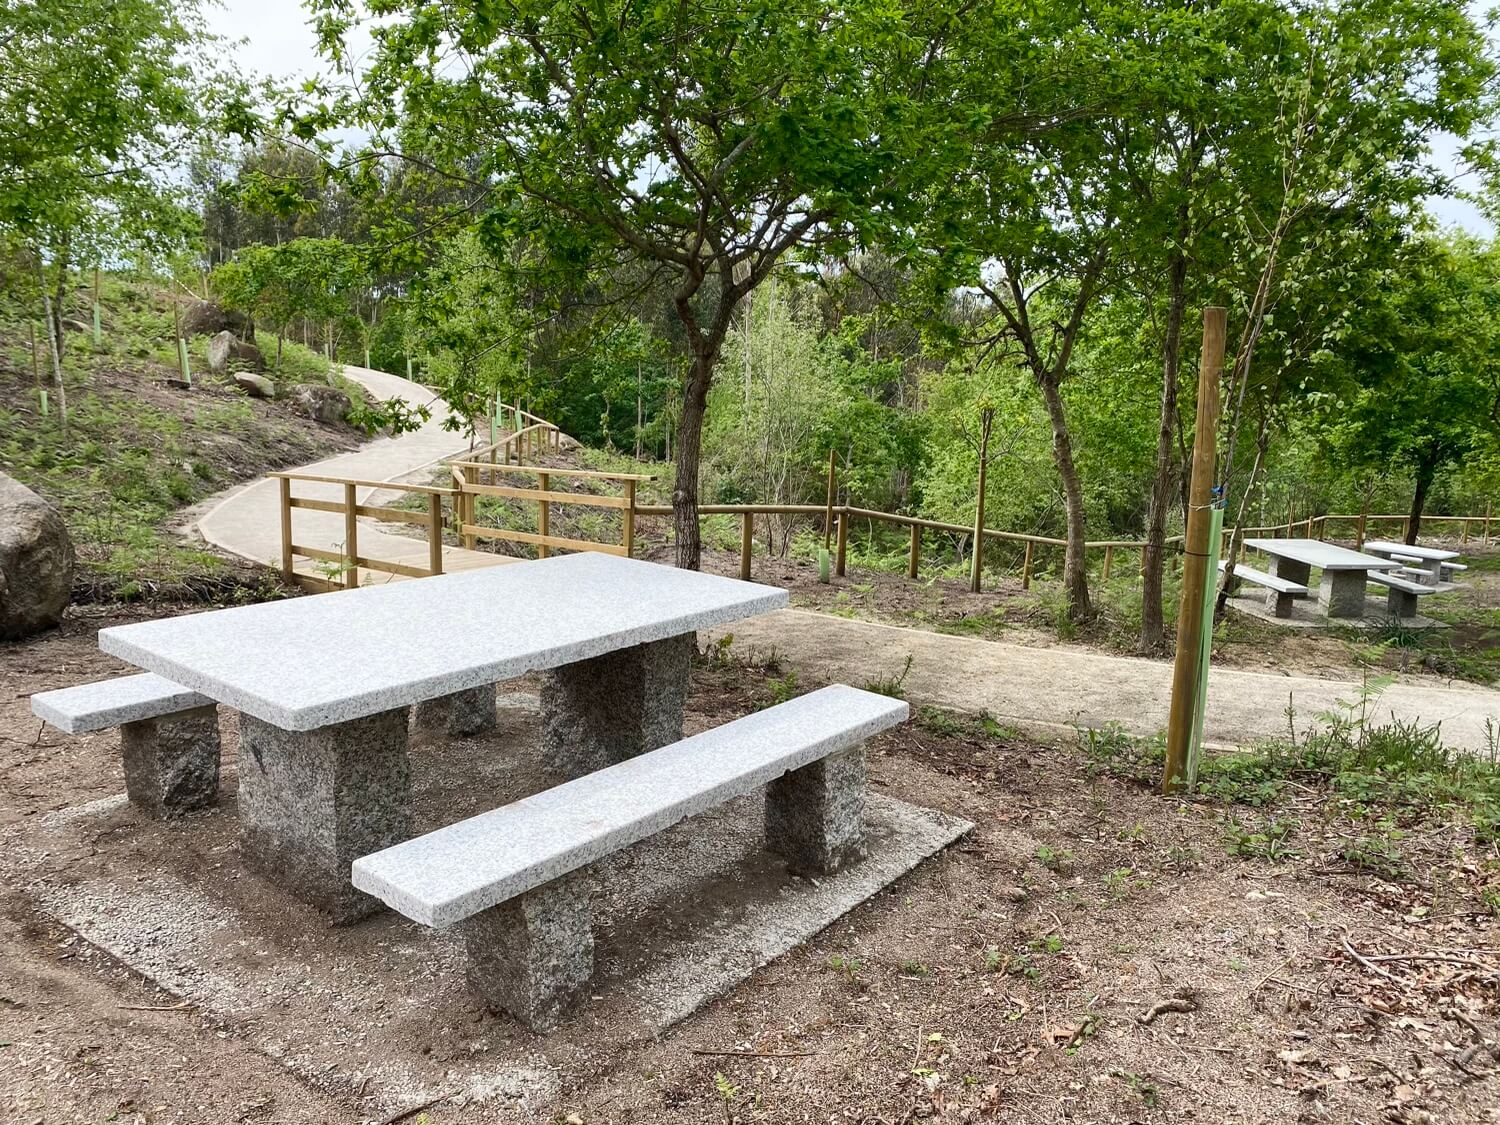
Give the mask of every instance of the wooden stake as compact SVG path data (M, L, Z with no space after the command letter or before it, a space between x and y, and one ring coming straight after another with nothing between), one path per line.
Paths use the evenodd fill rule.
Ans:
M443 574L443 523L442 494L437 492L429 493L429 546L430 550L429 567L431 574L438 575Z
M344 576L344 583L347 588L353 589L358 587L357 507L357 490L354 484L346 483L344 487L345 531L346 540L345 551L349 565Z
M837 523L835 574L840 577L845 576L845 571L847 536L849 517L847 511L839 514Z
M623 512L623 521L624 525L622 546L624 547L626 558L633 557L635 534L636 480L626 480L624 484L624 493L627 504Z
M42 383L40 372L40 359L34 322L28 316L28 324L34 382L38 396L40 413L42 417L47 417L49 413L48 394Z
M291 483L287 477L279 478L280 494L281 556L281 568L283 577L289 584L292 580L294 573L292 547L293 540L292 531Z
M910 542L907 574L910 579L918 579L921 542L921 528L916 524L911 524L910 529Z
M751 564L753 544L753 512L745 511L742 515L740 554L740 578L748 582L751 577Z
M1022 590L1029 590L1031 582L1034 544L1030 539L1025 542L1022 572Z
M1487 502L1486 513L1484 519L1484 526L1483 541L1486 546L1489 544L1490 539L1492 508L1492 502Z
M46 333L48 338L58 402L61 426L65 436L68 431L68 412L66 392L57 337L53 329L54 322L50 297L43 295Z
M544 538L549 535L550 527L550 502L544 499L538 501L539 506L538 523L538 534ZM545 492L549 490L550 482L550 475L546 473L537 473L538 490ZM549 557L549 548L544 542L538 544L537 557L543 559Z
M1111 546L1106 546L1105 551L1101 575L1101 583L1107 583L1110 578L1112 566L1113 552L1114 548Z
M826 494L824 550L827 551L831 545L831 538L833 531L833 509L836 489L835 462L836 455L834 450L830 448L829 455Z
M981 587L984 546L984 521L988 450L993 424L994 408L986 407L981 412L981 439L979 457L975 520L973 536L973 549L971 563L970 586L971 592L979 592Z
M1187 528L1185 536L1182 585L1163 785L1164 793L1175 793L1187 776L1189 750L1194 727L1202 639L1213 482L1215 471L1220 377L1224 359L1227 311L1220 307L1205 308Z

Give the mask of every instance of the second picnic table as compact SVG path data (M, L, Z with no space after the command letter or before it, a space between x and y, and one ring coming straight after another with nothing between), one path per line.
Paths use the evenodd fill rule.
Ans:
M1306 586L1314 567L1324 572L1318 590L1318 603L1325 616L1332 618L1356 618L1364 616L1370 571L1394 569L1399 563L1315 539L1303 538L1248 538L1243 542L1247 548L1261 551L1270 557L1270 572L1280 578Z
M598 553L585 553L101 629L100 649L240 712L239 788L242 858L267 878L342 921L353 921L379 906L349 883L351 860L407 839L413 832L411 779L407 753L408 709L438 703L494 716L496 682L540 670L548 672L542 689L543 749L551 766L565 776L578 776L680 739L694 632L786 606L785 590Z

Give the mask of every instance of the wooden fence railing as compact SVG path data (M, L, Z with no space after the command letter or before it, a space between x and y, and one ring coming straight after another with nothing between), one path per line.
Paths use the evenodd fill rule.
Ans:
M453 491L439 487L290 472L276 472L267 475L280 483L281 569L284 579L324 589L353 588L359 584L359 569L409 577L423 577L443 572L442 538L444 519L442 499ZM358 517L419 526L427 531L428 562L425 567L360 554L358 544ZM344 539L341 552L295 542L293 511L298 509L342 515ZM359 503L358 490L362 488L389 489L425 494L429 499L426 512L399 509ZM293 495L293 482L310 482L341 487L340 498L336 500ZM294 563L297 556L331 564L328 578L295 571Z
M478 537L535 545L539 558L547 558L550 549L590 550L629 557L634 552L637 485L656 478L650 475L600 472L467 460L451 462L455 511L454 527L467 549L474 549ZM550 529L553 505L614 509L622 512L622 540L617 544L552 535ZM536 533L484 525L476 522L477 497L490 496L521 501L533 501L538 505ZM553 478L594 481L622 486L620 495L561 491L551 488ZM537 479L534 489L496 483L503 475L526 474Z
M1310 538L1324 538L1329 523L1353 523L1355 546L1362 546L1368 537L1370 526L1376 524L1399 526L1399 536L1403 541L1411 528L1410 515L1394 515L1362 513L1357 515L1337 514L1310 516L1303 520L1290 520L1284 524L1244 529L1243 534L1276 537L1291 537L1295 535ZM1456 515L1422 515L1421 522L1424 527L1434 523L1459 525L1461 544L1467 546L1472 534L1471 527L1479 524L1482 544L1488 545L1491 540L1493 504L1487 506L1485 514L1478 516Z

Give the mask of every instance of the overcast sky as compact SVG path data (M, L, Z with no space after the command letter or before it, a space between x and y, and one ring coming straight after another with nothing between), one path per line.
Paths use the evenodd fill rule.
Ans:
M327 63L317 55L314 35L300 0L221 0L222 6L205 10L211 29L230 40L246 40L232 53L242 70L282 80L328 73ZM1493 233L1493 227L1468 203L1446 199L1433 199L1429 206L1440 222L1487 236ZM1435 147L1441 161L1452 168L1454 145L1440 141ZM1470 177L1459 182L1462 188L1476 190L1480 186Z

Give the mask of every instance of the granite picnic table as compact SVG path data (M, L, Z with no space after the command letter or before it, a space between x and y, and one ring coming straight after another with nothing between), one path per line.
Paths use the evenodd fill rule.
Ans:
M1357 618L1363 616L1366 606L1366 591L1371 571L1397 568L1399 563L1315 539L1305 538L1248 538L1243 542L1246 548L1258 550L1270 556L1270 573L1288 581L1306 585L1314 568L1324 571L1318 590L1318 603L1325 616L1332 618Z
M786 606L785 590L601 553L579 553L511 565L124 625L99 631L100 649L240 713L239 806L242 858L251 868L342 922L356 920L379 906L350 884L350 862L413 835L411 774L407 754L409 708L439 705L494 724L494 684L534 671L546 671L541 693L543 754L554 769L573 778L680 739L695 632Z
M1460 558L1460 552L1446 549L1425 547L1391 541L1376 540L1364 543L1364 549L1380 557L1393 558L1400 556L1418 559L1434 565L1428 568L1417 567L1413 564L1407 564L1410 569L1421 570L1426 578L1430 579L1428 585L1437 585L1442 581L1441 564Z

